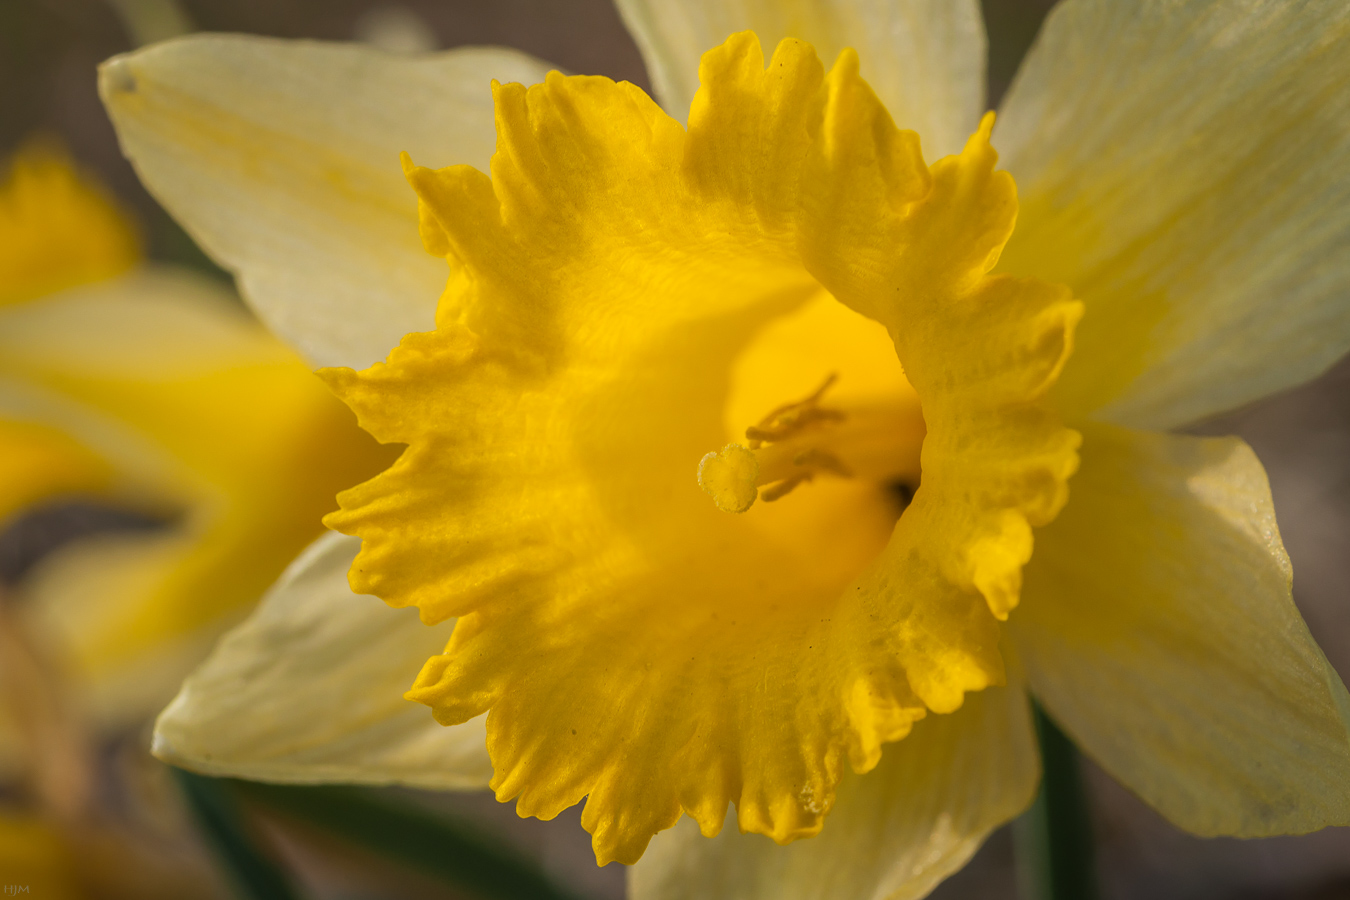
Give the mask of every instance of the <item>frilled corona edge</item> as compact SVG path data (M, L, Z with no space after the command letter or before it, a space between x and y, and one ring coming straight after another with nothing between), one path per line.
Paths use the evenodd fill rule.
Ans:
M1016 189L989 144L990 115L959 155L925 166L916 134L897 129L845 50L828 76L809 44L784 40L766 68L756 36L743 32L704 56L688 133L633 85L553 73L538 86L494 85L499 139L490 177L466 165L436 171L405 165L420 200L423 242L452 266L434 332L408 335L383 365L322 373L378 440L409 445L391 470L344 493L328 525L365 541L351 571L352 588L419 611L427 623L460 617L446 653L430 659L410 694L450 724L490 711L487 734L499 799L517 798L519 813L548 818L583 799L598 861L636 862L652 836L687 812L711 836L734 801L741 827L784 843L820 831L846 759L860 773L877 764L883 743L903 738L917 718L960 708L964 693L1003 682L999 624L1015 606L1034 527L1051 521L1065 501L1079 441L1041 400L1068 357L1080 307L1063 287L990 274L1017 216ZM768 526L798 498L740 516L719 512L696 482L698 459L727 442L723 418L733 360L762 326L821 292L888 326L906 375L923 402L922 486L891 532L891 518L867 559L844 559Z

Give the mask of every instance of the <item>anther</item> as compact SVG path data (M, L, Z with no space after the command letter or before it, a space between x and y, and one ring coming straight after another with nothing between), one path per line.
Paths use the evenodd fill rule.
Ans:
M853 471L834 455L818 448L810 448L797 453L792 460L794 466L801 467L802 471L795 473L784 479L765 486L760 489L759 499L765 502L772 502L785 496L801 484L811 482L818 471L828 471L845 478L853 477Z

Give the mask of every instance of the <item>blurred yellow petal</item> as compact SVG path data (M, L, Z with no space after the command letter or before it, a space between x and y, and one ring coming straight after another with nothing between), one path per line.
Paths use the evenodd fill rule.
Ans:
M1350 349L1350 112L1350 6L1336 0L1299 4L1212 3L1207 0L1142 4L1095 0L1066 0L1051 13L1001 111L996 140L1022 194L1018 227L1003 256L1001 269L1066 283L1088 305L1077 352L1056 389L1066 416L1089 415L1133 427L1169 429L1311 379Z
M294 554L321 532L320 516L332 507L336 491L387 464L393 451L376 446L300 362L252 321L220 288L180 274L149 271L11 308L0 314L0 417L62 430L113 467L127 500L178 514L174 536L115 564L92 566L71 577L71 592L45 593L52 612L39 614L81 678L94 681L156 649L236 613L256 600Z
M173 40L107 62L100 71L100 90L123 147L147 186L210 255L237 275L242 293L268 326L314 365L367 365L383 357L403 334L431 327L435 298L446 281L443 268L418 250L416 204L398 170L398 153L408 150L437 165L464 163L485 167L495 145L489 79L540 81L546 67L520 52L476 47L407 59L367 47L224 35L199 35Z
M437 652L450 636L453 621L427 628L411 610L393 610L375 598L352 593L346 574L360 541L330 532L297 559L246 622L230 632L190 678L157 722L153 750L165 762L206 773L266 781L394 783L441 789L483 788L492 776L481 718L450 728L440 726L425 707L403 699L402 694L428 656Z
M208 653L222 629L234 623L248 609L248 597L229 609L197 612L194 595L166 595L166 581L195 554L200 554L200 538L171 529L106 533L73 541L47 555L26 574L17 593L25 626L58 662L78 699L81 714L95 728L120 728L161 708L171 698L180 680ZM146 637L137 639L134 652L109 656L93 645L103 634L123 632L139 626L126 620L131 616L157 617Z
M684 122L699 85L698 61L704 52L722 43L731 33L754 30L767 47L785 38L797 38L812 44L825 62L832 62L844 48L856 49L862 61L862 73L898 126L921 134L929 161L959 152L985 110L985 34L979 5L971 0L629 0L618 0L617 5L644 56L656 97L671 116Z
M63 823L29 814L0 810L0 895L49 900L111 900L118 897L139 900L213 900L233 895L189 834L179 841L168 840L154 828L173 827L157 819L165 813L159 806L174 799L137 797L136 818L133 822L119 818L104 822ZM131 798L118 797L123 804ZM161 791L168 785L156 785Z
M389 472L344 494L330 525L366 539L351 573L353 587L399 606L418 605L426 622L462 616L445 654L430 659L410 694L452 724L487 712L495 791L524 814L549 817L589 795L584 817L600 860L636 861L652 834L675 823L683 808L713 835L734 800L741 826L784 842L818 832L846 760L863 772L926 711L953 712L966 693L1003 680L998 621L1014 606L1032 531L1063 504L1077 440L1040 401L1069 351L1078 308L1063 289L1035 281L986 277L1017 213L1013 187L988 144L988 120L959 156L925 167L914 134L897 130L846 53L828 77L809 45L785 40L766 69L756 37L742 33L707 55L688 134L632 85L552 74L542 87L497 87L499 147L490 178L469 167L407 170L423 204L423 240L453 266L435 332L409 335L383 365L325 375L374 436L412 446ZM774 504L768 486L745 515L724 514L699 487L695 470L706 453L751 436L743 419L727 433L733 374L784 407L763 420L761 475L780 467L778 489L816 478ZM778 381L784 353L765 353L758 374L737 365L762 330L826 301L824 334L856 328L862 311L870 344L837 341L838 399L824 386L802 398L797 379ZM893 483L915 473L917 392L923 407L922 485L904 515ZM878 406L841 392L859 370L862 383L888 371ZM868 357L887 325L906 377ZM893 468L870 470L858 446L881 434ZM799 377L819 377L815 356Z
M0 184L0 307L29 300L81 284L99 281L122 273L139 261L139 240L133 225L118 209L110 196L76 170L72 162L55 144L34 140L14 155Z
M630 870L629 887L631 900L683 900L690 897L747 900L812 900L835 897L856 900L918 900L967 862L991 831L1020 813L1031 803L1039 777L1039 758L1025 694L1019 682L971 695L958 712L919 721L905 740L886 749L877 768L863 776L845 774L825 829L818 837L781 847L758 835L737 834L728 829L709 841L690 820L655 838L647 854Z
M14 514L53 496L96 493L108 486L112 479L111 465L59 429L33 423L0 420L0 521L0 527Z
M59 900L76 900L87 895L79 886L76 879L76 863L65 841L48 823L31 816L20 816L0 811L0 879L10 895Z
M1038 535L1036 556L1027 568L1024 601L1010 625L1034 691L1066 731L1104 768L1179 826L1198 835L1266 836L1350 824L1350 696L1308 633L1290 595L1290 567L1276 528L1265 474L1249 447L1235 440L1142 434L1098 425L1085 431L1082 468L1075 478L1073 498L1057 521Z

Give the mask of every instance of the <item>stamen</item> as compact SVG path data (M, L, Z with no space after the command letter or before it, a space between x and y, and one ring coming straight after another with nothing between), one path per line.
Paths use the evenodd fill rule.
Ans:
M820 399L837 380L837 373L831 373L813 393L804 399L781 405L773 410L756 425L746 429L748 447L733 443L716 452L706 454L700 462L698 477L700 486L711 495L719 508L729 512L745 512L757 499L772 502L786 495L803 483L812 481L816 474L823 471L847 478L854 476L852 470L834 454L818 447L805 447L794 451L790 445L764 456L754 451L764 451L767 446L795 439L817 426L847 419L843 411L819 406ZM791 467L784 476L789 460Z
M761 489L760 498L765 502L773 502L788 494L799 485L813 480L814 472L809 470L766 486Z
M853 478L853 471L834 455L820 448L810 448L793 455L792 462L794 466L803 467L803 471L763 487L758 498L766 502L773 502L788 494L801 484L811 482L818 471L827 471L844 478Z
M818 407L818 402L824 394L838 379L838 373L830 373L815 392L802 400L784 404L774 409L757 424L746 429L749 449L754 450L765 444L782 441L797 434L815 423L831 421L842 421L846 416L842 411Z
M812 467L818 469L823 469L845 478L851 478L854 474L851 469L833 454L819 448L811 448L796 454L793 458L794 465Z

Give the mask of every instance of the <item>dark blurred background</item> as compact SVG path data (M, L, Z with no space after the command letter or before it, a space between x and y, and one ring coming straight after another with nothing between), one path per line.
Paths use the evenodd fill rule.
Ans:
M352 0L182 0L146 20L143 12L156 4L107 0L0 0L0 154L6 155L34 131L58 135L78 161L97 175L140 217L152 257L212 269L205 257L144 191L120 153L94 87L98 62L154 37L166 23L193 29L337 40L362 39L415 50L489 44L515 46L572 72L608 75L649 87L641 58L609 0L409 0L401 5ZM1342 363L1319 381L1196 427L1199 433L1240 435L1253 445L1268 469L1283 534L1296 571L1295 597L1314 634L1342 676L1350 676L1350 494L1350 365ZM1088 764L1098 866L1105 900L1231 898L1235 900L1350 898L1350 829L1331 829L1312 835L1251 842L1197 839L1175 830L1108 777ZM257 821L275 853L299 874L308 894L328 898L455 897L456 893L283 816L258 814ZM540 862L554 876L597 900L623 897L623 873L618 865L596 870L574 810L551 824L521 819L486 795L413 795L414 799L499 837ZM1052 3L1047 0L983 0L990 40L989 97L996 106ZM1017 892L1010 828L994 836L969 867L938 889L936 898L1013 898ZM85 513L55 529L60 533L130 524ZM52 544L49 538L29 543L19 556L32 557ZM7 561L10 577L31 558Z

